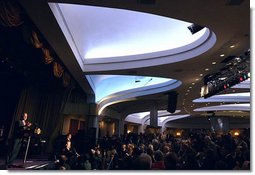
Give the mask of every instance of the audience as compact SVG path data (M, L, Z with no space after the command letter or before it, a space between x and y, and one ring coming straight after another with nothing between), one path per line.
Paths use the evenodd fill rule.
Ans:
M165 133L161 135L159 134L138 134L130 133L119 137L115 136L102 138L98 144L83 155L78 155L72 148L71 140L68 138L66 144L61 153L60 158L55 164L54 169L68 170L69 169L94 170L250 170L250 150L249 135L245 134L235 137L228 134L217 135L205 130L196 130L188 135L180 137L175 137Z

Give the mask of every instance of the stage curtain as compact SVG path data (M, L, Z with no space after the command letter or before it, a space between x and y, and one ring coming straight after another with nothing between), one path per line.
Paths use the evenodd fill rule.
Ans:
M46 48L42 48L42 49L44 56L44 60L45 64L49 64L53 62L54 59L53 58L51 55L50 51L48 51L50 50Z
M43 49L43 44L40 40L37 33L34 31L32 31L31 39L31 43L33 44L35 48L42 48ZM45 55L44 51L44 49L43 52Z
M42 130L42 135L47 137L48 144L47 150L52 151L55 138L60 134L63 122L63 111L72 90L72 88L52 88L48 89L48 88L43 89L42 87L38 88L39 87L30 87L24 89L20 96L20 98L15 112L13 118L12 126L9 133L9 139L13 130L13 123L21 116L23 112L28 112L28 120L34 124L38 125Z
M64 69L58 62L54 61L53 64L53 72L55 77L59 78L63 75Z

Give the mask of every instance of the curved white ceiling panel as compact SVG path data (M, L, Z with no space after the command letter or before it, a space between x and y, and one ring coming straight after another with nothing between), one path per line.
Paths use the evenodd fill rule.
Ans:
M187 27L191 25L191 23L156 15L128 10L111 8L90 6L73 4L55 3L48 3L73 52L83 71L87 72L111 70L116 70L167 64L185 60L200 55L212 47L216 41L216 37L214 33L207 28L205 28L192 35Z
M144 124L148 119L149 121L150 116L150 112L148 111L146 112L142 112L130 114L125 118L125 121L136 123ZM167 110L158 110L158 118L160 122L165 116L167 116L174 115L180 112L180 110L176 110L174 114L169 113Z
M248 93L235 93L229 94L215 95L208 98L200 98L193 100L193 102L198 103L216 102L250 102L250 92L246 92Z
M163 117L158 119L158 126L165 127L165 124L168 122L184 118L191 116L187 114L183 115L174 115ZM147 125L151 124L150 123L150 119L149 119L144 123Z
M173 114L170 113L165 110L159 110L158 113L158 125L161 126L165 126L166 123L170 121L177 120L183 118L190 116L188 115L175 115L181 111L179 110L175 110L177 111ZM125 121L139 124L143 125L146 124L148 125L150 121L150 112L146 111L148 112L142 112L138 113L130 114L125 118Z
M196 112L203 111L250 111L250 104L246 104L248 103L244 104L229 104L223 105L213 106L205 107L194 109L194 111L198 111Z
M175 80L171 80L165 82L152 85L148 86L145 86L127 90L122 91L109 95L102 99L98 102L98 115L101 115L103 110L108 106L112 105L113 104L119 103L127 101L131 101L136 99L136 97L139 97L154 94L169 91L178 87L182 84L180 81Z
M96 102L98 102L109 95L114 94L118 92L144 87L150 86L167 82L172 81L177 81L167 78L153 77L141 76L137 76L117 75L88 75L86 76L94 90L96 98Z

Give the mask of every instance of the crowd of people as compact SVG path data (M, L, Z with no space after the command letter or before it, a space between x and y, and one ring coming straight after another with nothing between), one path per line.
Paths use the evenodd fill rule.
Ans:
M65 144L57 156L55 161L46 168L48 169L71 170L250 170L250 140L249 131L244 132L238 136L232 136L228 133L219 135L206 130L196 130L185 136L176 137L170 134L137 134L131 133L123 135L120 137L115 136L109 137L103 137L98 140L98 144L91 148L83 154L79 154L75 148L75 144L72 140L72 134L67 135Z

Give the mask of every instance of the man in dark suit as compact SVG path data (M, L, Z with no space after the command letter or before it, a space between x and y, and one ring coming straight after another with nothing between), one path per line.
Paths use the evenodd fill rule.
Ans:
M23 139L25 132L26 131L30 129L31 123L30 124L27 120L28 116L27 113L24 113L19 120L15 122L14 130L14 134L13 139L14 137L14 141L13 145L12 150L8 156L7 157L6 163L7 167L10 167L15 159L16 159L19 153L20 149L21 148Z

